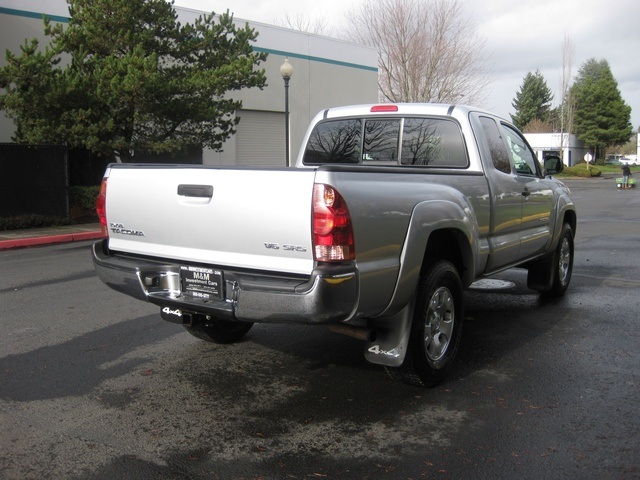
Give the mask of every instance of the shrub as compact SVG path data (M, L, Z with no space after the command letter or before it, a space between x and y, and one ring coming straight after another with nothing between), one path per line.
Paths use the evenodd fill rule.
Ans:
M562 173L567 176L580 177L586 178L595 177L601 177L601 170L593 165L588 168L586 163L580 163L572 167L565 167Z
M69 200L70 206L92 211L95 209L96 199L99 193L100 187L98 186L71 186L69 194Z
M94 186L84 187L74 186L69 188L69 199L71 218L33 214L28 214L5 217L0 217L0 231L68 225L76 221L84 221L91 219L95 216L95 204L100 188L99 186Z
M38 215L36 214L29 214L25 215L21 215L9 217L0 217L0 231L44 227L66 225L70 224L70 220L63 217Z

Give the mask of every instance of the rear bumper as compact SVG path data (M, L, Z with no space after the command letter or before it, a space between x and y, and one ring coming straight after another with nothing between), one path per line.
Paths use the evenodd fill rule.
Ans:
M93 263L100 279L111 288L135 298L153 303L165 309L209 315L213 318L264 323L286 323L317 324L336 323L350 319L356 310L358 299L358 273L354 265L334 265L317 267L308 279L285 278L275 275L263 275L224 270L224 286L222 299L201 298L182 291L180 277L180 263L166 263L114 254L108 251L107 240L94 243L92 250Z

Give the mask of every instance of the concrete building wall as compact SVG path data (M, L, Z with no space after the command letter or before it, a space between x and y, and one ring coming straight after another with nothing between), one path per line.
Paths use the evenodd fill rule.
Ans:
M250 21L249 25L260 33L253 49L269 54L267 61L261 65L265 70L268 85L263 89L248 89L233 93L233 97L243 101L243 111L249 111L245 116L260 119L259 112L265 112L263 122L281 122L280 139L281 160L275 158L276 151L269 152L270 163L284 165L285 151L284 136L285 108L284 84L279 68L287 57L294 69L289 88L290 132L291 162L295 159L308 124L315 114L322 109L339 105L377 102L378 97L377 54L375 49L334 39ZM68 13L66 0L0 0L0 48L3 52L7 49L17 53L26 39L38 38L43 46L48 41L43 32L42 14L46 14L56 21L68 23ZM247 131L228 139L221 152L205 151L203 157L206 164L233 165L237 163L238 138L249 138ZM0 142L9 142L15 129L12 121L0 113ZM191 23L204 12L176 7L180 23ZM248 21L235 18L236 23L242 27ZM0 58L0 66L6 62L3 54ZM243 128L241 110L239 130Z

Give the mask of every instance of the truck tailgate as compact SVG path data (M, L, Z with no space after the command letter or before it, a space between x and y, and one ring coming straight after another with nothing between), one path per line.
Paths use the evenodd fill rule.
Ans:
M313 186L316 171L300 169L250 169L119 164L111 166L108 172L106 212L109 232L109 249L116 251L199 264L255 269L296 274L310 274L314 266L311 235L311 218Z

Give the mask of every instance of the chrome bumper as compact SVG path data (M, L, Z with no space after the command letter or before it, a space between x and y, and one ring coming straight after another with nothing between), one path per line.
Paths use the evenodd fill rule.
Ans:
M182 291L180 277L180 264L142 259L115 254L108 251L107 240L102 240L93 244L92 252L93 262L99 278L111 288L135 298L180 311L209 315L214 318L252 322L316 324L336 323L350 319L356 309L358 301L358 280L357 269L352 265L334 265L317 267L308 279L284 279L274 275L249 274L224 270L224 288L220 299L201 298Z

